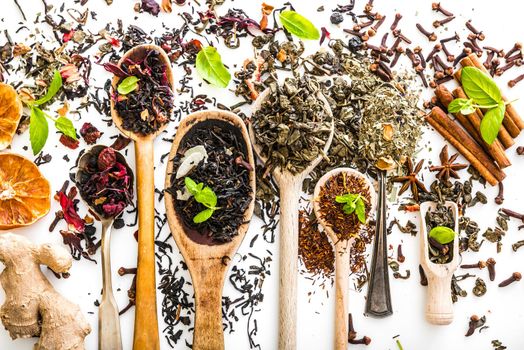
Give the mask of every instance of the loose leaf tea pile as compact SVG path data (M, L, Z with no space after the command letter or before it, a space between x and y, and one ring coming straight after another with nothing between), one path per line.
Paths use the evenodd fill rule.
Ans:
M268 96L262 101L260 110L253 112L252 121L253 130L256 136L256 142L261 148L262 155L268 158L266 165L267 169L279 168L294 174L302 172L316 158L323 155L323 149L329 137L332 120L331 115L322 99L317 98L320 91L320 84L316 79L305 76L300 78L286 78L282 85L271 84Z
M209 238L215 243L223 243L231 241L238 233L238 229L244 222L244 214L252 199L252 194L249 177L250 172L254 170L247 161L247 147L238 131L233 129L225 121L210 125L203 122L192 127L191 131L181 142L178 154L172 159L173 165L173 171L170 187L166 189L173 197L175 209L186 226L195 230L201 235ZM183 177L177 178L176 173L181 164L185 151L197 146L204 146L207 153L207 160L202 160ZM207 211L210 205L203 204L205 198L199 198L198 193L202 194L206 187L209 193L213 193L213 210ZM182 194L187 190L195 194L186 199ZM206 215L206 220L202 220L198 215ZM191 182L190 188L186 187L186 182ZM188 177L192 181L187 181Z
M436 209L428 211L425 218L427 227L429 245L428 245L430 261L440 264L444 264L450 262L456 252L453 251L453 242L456 235L454 231L455 224L455 220L452 208L438 202Z
M144 135L152 134L169 121L174 106L173 101L174 97L167 73L166 64L161 60L160 53L155 50L148 50L142 59L136 62L128 58L118 67L111 63L104 64L105 68L121 79L117 84L117 89L113 97L116 109L122 120L122 125L124 129Z

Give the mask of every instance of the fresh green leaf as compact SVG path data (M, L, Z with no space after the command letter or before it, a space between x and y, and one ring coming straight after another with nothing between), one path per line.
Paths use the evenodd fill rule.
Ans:
M443 226L438 226L433 228L432 228L429 234L429 236L433 238L438 242L441 244L447 244L451 242L455 239L455 235L456 235L455 231L450 228Z
M196 58L196 69L202 77L204 79L213 85L223 88L227 87L231 79L231 75L222 62L221 57L216 48L212 46L208 46L201 49Z
M465 92L469 98L473 99L477 104L484 105L497 105L502 102L502 98L500 90L494 81L480 70L477 68L468 66L462 69L461 81Z
M355 212L358 218L361 223L365 223L366 221L365 208L365 204L361 197L356 202L356 207Z
M359 195L351 194L346 194L344 195L336 196L335 201L338 203L347 203L355 200L355 198Z
M53 98L62 86L62 78L59 71L55 69L53 78L51 83L45 95L39 99L33 102L32 105L37 106L41 105L47 102Z
M132 92L137 89L139 79L135 76L128 76L130 77L126 77L122 82L121 81L117 88L118 93L122 95L126 95Z
M71 138L76 140L77 138L76 131L73 124L71 120L65 117L58 117L55 121L55 125L56 129L57 129L65 135Z
M44 114L40 109L36 107L32 107L31 109L29 131L31 145L34 155L38 154L43 148L46 142L49 133L47 120Z
M196 182L189 177L186 177L185 176L184 181L185 186L189 192L190 193L194 196L196 193L200 192L200 190L197 185Z
M343 207L343 210L345 214L351 214L355 211L356 207L355 203L351 202L347 202Z
M482 137L486 143L491 145L497 137L499 131L503 121L504 117L505 110L506 106L502 103L495 108L491 109L485 113L480 125L480 130Z
M459 113L459 112L464 115L468 115L474 113L476 109L474 105L473 104L473 100L471 99L457 98L452 101L448 106L448 111L451 113Z
M211 188L207 187L205 187L205 188L194 195L196 201L211 209L216 209L217 200L217 196L216 195L212 190Z
M193 218L193 222L197 224L202 223L206 221L213 215L214 211L214 209L209 209L209 208L200 212Z
M320 33L318 29L306 18L294 11L287 10L280 13L280 20L285 29L294 35L301 39L316 40L320 39Z

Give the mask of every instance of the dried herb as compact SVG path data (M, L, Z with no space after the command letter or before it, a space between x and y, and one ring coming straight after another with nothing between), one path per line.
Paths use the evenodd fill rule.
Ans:
M227 87L232 76L222 62L221 57L216 48L212 46L201 48L196 57L196 68L201 77L213 85L223 88Z
M428 235L429 249L429 255L430 261L440 264L444 264L450 262L453 258L453 254L458 253L453 251L453 242L456 238L456 234L453 230L455 225L455 219L451 208L439 202L435 210L429 210L426 214L426 223Z
M238 130L234 130L225 122L208 123L203 122L193 126L191 130L180 143L179 153L172 159L174 172L171 176L171 184L166 190L172 195L175 207L185 225L197 231L201 235L191 238L211 244L228 242L238 234L238 229L244 222L244 214L251 201L251 189L249 179L250 173L253 169L246 166L247 162L242 162L247 156L247 148ZM177 177L177 172L183 161L186 151L198 146L203 146L207 154L207 161L202 160L182 177ZM207 215L212 212L205 210L218 207L220 215L213 215L198 224L194 220L195 216L204 211ZM202 195L199 199L196 195L188 197L184 194L188 177L194 181L189 186L194 193ZM209 191L204 192L204 184L208 187ZM207 206L200 203L205 201Z

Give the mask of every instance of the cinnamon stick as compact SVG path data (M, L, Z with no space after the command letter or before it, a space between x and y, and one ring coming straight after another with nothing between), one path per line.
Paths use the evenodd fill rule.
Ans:
M509 148L515 144L515 141L506 128L504 124L502 124L497 137L505 149ZM460 84L461 80L461 68L454 73L455 80ZM477 109L476 113L481 120L483 118L483 114L481 110Z
M480 126L482 117L479 116L476 111L471 114L466 116L466 117L474 127L477 134L480 139L480 145L485 149L487 149L487 151L497 163L500 168L505 168L511 165L510 161L506 155L503 147L499 140L497 139L490 145L485 142L482 138L480 132ZM467 98L467 97L463 89L460 87L453 90L453 96L457 98Z
M483 149L475 142L471 136L467 134L464 130L448 117L448 116L440 107L434 107L431 112L426 116L426 120L449 142L469 161L471 165L477 169L482 177L489 183L494 186L505 178L505 174L495 166Z
M511 104L508 104L506 107L505 117L503 122L510 135L515 138L519 135L521 130L524 129L524 122ZM489 75L488 71L486 69L483 64L475 54L471 54L461 60L461 64L463 67L468 66L473 66L479 69L485 73ZM502 99L506 102L509 100L502 94Z

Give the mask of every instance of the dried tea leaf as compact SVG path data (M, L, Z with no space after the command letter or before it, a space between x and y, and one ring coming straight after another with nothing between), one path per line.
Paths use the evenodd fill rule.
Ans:
M396 168L397 168L397 163L390 157L380 157L377 162L376 165L377 168L381 170L388 171L392 170Z
M381 126L383 126L383 136L384 140L389 141L391 141L393 138L394 132L394 128L392 124L390 123L385 123Z

